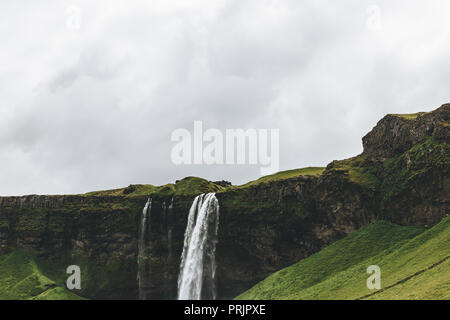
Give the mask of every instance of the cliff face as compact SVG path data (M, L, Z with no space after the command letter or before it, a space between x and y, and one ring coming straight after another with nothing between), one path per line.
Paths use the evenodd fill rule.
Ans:
M433 226L449 213L449 164L450 158L448 125L450 105L445 105L433 112L414 115L389 115L382 119L372 131L363 138L364 152L355 158L331 162L321 173L304 173L286 178L282 176L238 187L216 184L200 179L188 178L171 185L138 192L134 186L112 192L102 192L83 195L6 197L0 198L0 251L5 252L18 248L25 249L54 262L65 272L64 265L79 264L82 268L82 289L80 295L90 298L134 299L138 297L137 268L138 231L143 207L149 195L153 198L150 222L150 231L145 250L150 271L148 285L145 289L149 298L172 299L176 297L176 284L189 206L197 193L216 191L220 206L219 241L216 254L219 298L233 298L273 272L304 258L376 219L385 219L399 224ZM166 209L173 198L173 210Z
M105 298L135 297L137 291L135 283L136 273L136 262L135 257L137 242L136 236L137 214L141 205L140 201L127 200L114 197L54 196L38 196L34 196L0 198L0 248L4 253L16 248L24 249L49 260L61 269L61 274L65 274L65 269L68 265L75 264L80 265L82 270L82 290L80 294L90 297Z
M432 112L422 112L414 114L396 115L387 115L377 123L376 127L365 136L363 138L364 154L377 158L386 159L400 154L408 150L418 143L423 141L428 137L433 136L438 140L446 140L449 136L449 130L448 123L450 115L450 104L446 104Z
M449 145L450 133L449 121L450 117L450 104L446 104L432 112L409 115L389 115L382 119L372 131L363 138L364 151L362 155L374 163L378 180L377 191L377 209L383 217L397 223L405 225L421 225L430 227L438 222L449 213L449 179L450 149Z

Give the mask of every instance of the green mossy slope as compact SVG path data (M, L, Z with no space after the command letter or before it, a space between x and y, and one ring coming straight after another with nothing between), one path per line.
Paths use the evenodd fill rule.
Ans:
M234 186L234 188L239 188L237 189L255 186L263 183L267 183L284 180L301 176L307 176L305 175L315 176L320 176L325 169L324 167L307 167L305 168L295 169L277 172L277 173L270 175L264 176L258 179L239 186Z
M450 258L450 218L446 218L436 226L424 232L422 227L404 227L381 221L375 222L363 229L354 233L311 256L291 266L276 272L241 295L236 299L357 299L361 298L374 299L450 299ZM371 265L378 265L381 269L381 283L382 289L377 292L367 289L366 282L368 275L365 270Z
M41 265L33 255L21 250L17 250L7 254L0 256L0 299L5 300L25 300L32 299L39 300L43 299L48 300L76 300L83 299L64 288L62 280L56 281L53 279L62 277L47 273L52 269L49 265L45 263ZM62 273L66 269L62 269Z
M179 196L187 196L196 195L207 192L215 192L224 190L224 187L202 178L196 177L186 177L180 180L177 180L175 184L170 183L162 186L144 185L138 184L129 186L125 188L114 189L101 191L96 191L83 194L83 196L98 196L102 197L107 196L120 196L130 198L130 197L153 196L151 195L168 196L176 195Z

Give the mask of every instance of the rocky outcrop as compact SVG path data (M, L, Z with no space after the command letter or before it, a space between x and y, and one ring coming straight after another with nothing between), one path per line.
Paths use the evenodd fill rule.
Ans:
M181 253L189 208L194 197L200 192L215 191L220 204L219 241L216 254L217 260L218 298L232 298L274 272L314 253L337 240L377 219L384 219L405 225L421 225L431 227L449 213L449 161L450 157L448 124L450 105L445 105L433 112L414 115L389 115L382 119L373 130L363 138L364 152L354 158L331 162L320 176L304 175L241 186L183 179L174 186L170 185L144 193L137 187L131 186L110 194L102 192L84 195L50 196L0 197L0 250L5 251L21 248L64 264L80 263L85 271L81 295L90 298L134 299L138 297L137 268L138 231L142 209L150 193L153 200L150 221L150 236L145 246L150 270L147 297L154 299L175 299ZM166 210L173 197L173 210Z
M432 112L425 112L409 115L388 115L381 119L373 129L362 139L364 149L363 154L384 159L390 158L400 154L408 150L418 143L433 135L436 139L445 140L450 136L448 123L450 118L450 104L446 104Z

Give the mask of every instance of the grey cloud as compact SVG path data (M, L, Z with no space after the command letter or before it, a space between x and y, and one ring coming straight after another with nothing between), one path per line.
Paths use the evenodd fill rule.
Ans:
M448 83L450 76L449 45L446 41L450 24L445 14L450 5L442 1L431 1L426 11L420 3L377 1L382 13L383 30L375 31L366 29L367 7L372 2L292 1L255 1L198 1L191 5L162 1L123 4L119 1L77 2L83 13L81 29L76 32L65 29L64 5L42 4L38 15L26 14L28 21L24 22L22 5L2 5L0 20L9 25L0 29L6 48L0 52L0 89L4 102L0 106L0 194L53 193L71 193L124 186L133 183L163 184L190 175L241 183L259 177L259 166L176 166L170 162L171 132L179 127L192 130L193 120L203 120L205 128L280 128L280 170L313 165L325 165L332 160L346 158L362 151L361 138L385 113L410 112L431 109L449 100ZM11 28L16 30L14 38L10 33Z

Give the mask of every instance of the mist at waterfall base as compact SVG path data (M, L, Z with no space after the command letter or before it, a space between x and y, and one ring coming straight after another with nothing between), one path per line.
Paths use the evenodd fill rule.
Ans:
M181 258L180 271L178 282L178 300L185 300L216 299L216 293L215 283L216 269L215 255L217 240L219 220L219 204L214 192L197 196L194 200L189 212L188 220L185 234L183 250Z

